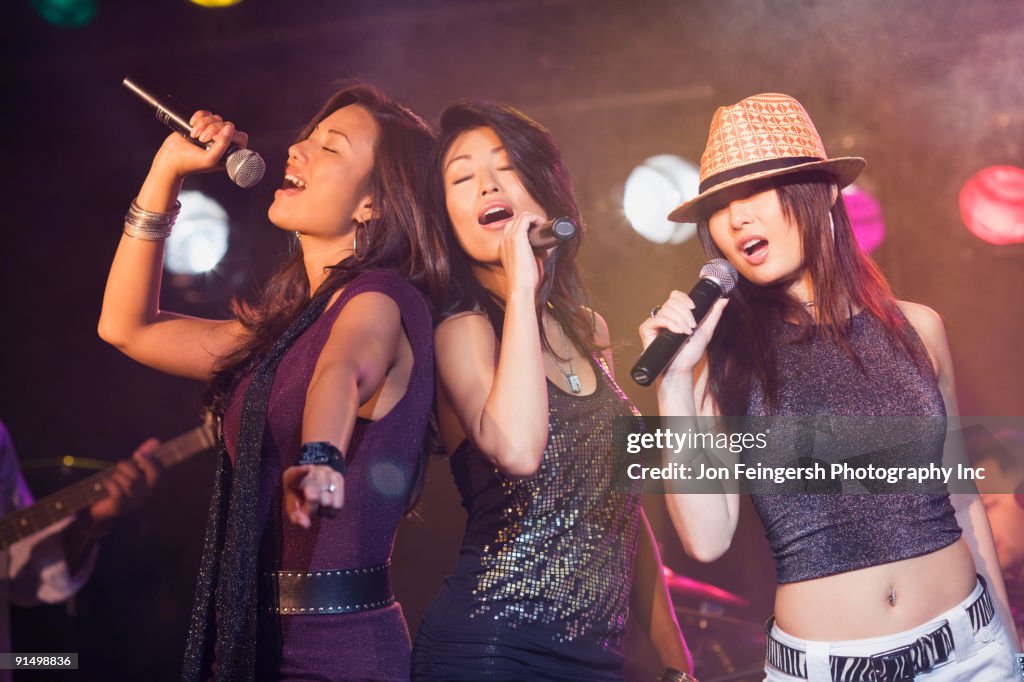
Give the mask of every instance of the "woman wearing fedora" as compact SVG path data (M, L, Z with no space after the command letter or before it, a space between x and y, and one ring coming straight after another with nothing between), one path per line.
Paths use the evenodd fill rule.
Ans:
M957 411L950 354L940 316L925 306L895 300L881 272L857 246L839 190L855 180L865 163L861 158L828 158L816 129L800 103L785 94L761 94L717 110L702 159L700 194L671 213L670 220L696 223L706 255L728 259L740 275L729 299L719 301L698 327L689 297L676 290L639 328L646 346L661 329L693 334L665 372L657 389L661 415L772 418L870 417L873 425L909 418L925 432L915 435L913 457L938 462L944 457L946 417ZM764 526L776 562L777 590L765 665L767 680L1017 680L1004 588L984 511L976 495L950 495L944 491L897 494L754 494L751 498ZM732 492L712 495L676 494L667 497L672 520L688 553L711 562L727 550L738 521L739 495ZM784 429L765 459L800 451L801 444Z

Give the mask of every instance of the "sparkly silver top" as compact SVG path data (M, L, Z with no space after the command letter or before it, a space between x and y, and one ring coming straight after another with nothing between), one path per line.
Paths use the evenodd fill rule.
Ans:
M481 570L476 576L471 618L490 618L511 629L533 624L545 628L557 642L569 642L583 636L606 647L617 646L625 627L639 525L640 489L621 493L612 452L612 422L615 417L639 414L611 377L602 357L596 356L597 390L586 396L570 395L548 382L549 438L538 472L528 479L511 479L500 474L475 448L464 442L452 457L452 468L468 514L464 545L479 548Z

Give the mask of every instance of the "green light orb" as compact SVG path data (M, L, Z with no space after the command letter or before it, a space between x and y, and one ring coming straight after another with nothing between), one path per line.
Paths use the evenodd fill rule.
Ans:
M97 9L96 0L31 0L32 7L45 19L52 24L63 27L77 28L88 24L95 16Z

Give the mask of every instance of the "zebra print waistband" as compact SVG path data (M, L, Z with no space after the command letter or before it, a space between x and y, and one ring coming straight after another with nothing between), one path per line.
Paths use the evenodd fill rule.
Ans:
M952 632L948 623L944 623L933 631L923 635L911 644L877 655L860 657L846 656L829 656L833 682L862 682L912 680L915 675L927 672L937 665L947 661L954 648ZM771 632L775 618L771 616L766 624L767 638L767 663L790 676L807 679L806 655L804 651L792 647L772 637ZM994 614L994 607L984 579L979 575L982 591L981 595L965 608L975 633L990 622Z

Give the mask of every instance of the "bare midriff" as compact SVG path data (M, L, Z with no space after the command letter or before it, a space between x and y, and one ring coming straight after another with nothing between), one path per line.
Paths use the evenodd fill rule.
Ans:
M963 538L948 546L925 555L811 580L779 585L776 592L775 613L777 626L792 636L813 641L840 641L884 636L911 629L925 623L960 603L971 593L977 581L974 561Z

